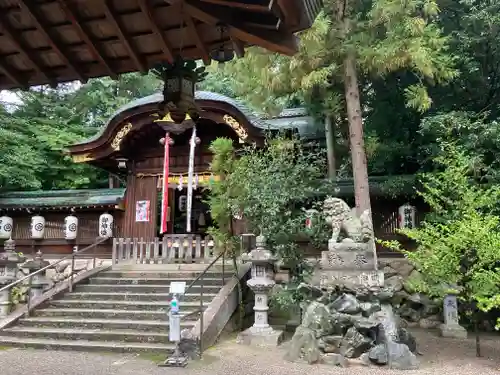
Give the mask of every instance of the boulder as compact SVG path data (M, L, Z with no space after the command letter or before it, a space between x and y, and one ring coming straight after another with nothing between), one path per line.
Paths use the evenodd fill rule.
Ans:
M388 362L388 355L385 344L379 344L370 349L368 353L368 357L370 361L378 365L386 365Z
M401 291L395 292L392 298L391 299L391 304L394 306L399 306L403 304L409 297L410 296L406 291L402 290Z
M348 358L358 358L362 354L370 349L371 345L372 347L373 340L361 334L356 328L352 327L347 330L347 331L342 340L340 348L340 354Z
M372 301L374 302L364 302L360 303L360 306L361 312L364 317L368 317L372 315L372 314L381 310L380 302L376 301Z
M419 365L418 359L416 357L410 350L407 345L400 343L392 342L388 342L386 347L388 355L388 364L390 369L406 370L410 370L417 369Z
M410 322L418 322L422 317L422 310L418 310L412 307L408 304L404 304L406 305L401 306L398 310L399 315L404 318Z
M384 277L385 279L398 275L398 272L390 266L384 266L382 270L384 274Z
M319 288L310 284L302 283L301 282L297 288L297 292L306 296L310 299L313 300L323 296L323 291Z
M404 344L408 347L410 351L416 353L417 351L417 345L416 340L414 337L407 329L403 328L398 328L398 335L399 337L398 342Z
M316 363L320 361L321 357L321 353L318 347L318 342L316 336L316 332L309 328L303 326L299 326L296 331L291 341L287 352L285 355L285 359L289 361L296 361L302 358L310 364Z
M344 336L336 335L328 335L330 336L325 336L319 339L318 341L318 345L319 349L323 351L325 353L338 353L343 337Z
M404 278L407 278L411 273L414 270L414 266L407 261L403 260L395 260L390 263L390 267L394 269L398 274Z
M372 319L363 317L360 317L354 321L354 326L358 331L366 336L373 338L375 338L376 337L377 329L379 323L376 319Z
M402 290L403 288L403 278L398 275L387 278L384 282L384 285L389 288L393 290L394 292L398 292Z
M322 362L325 364L335 366L343 367L347 367L348 365L346 358L340 354L336 353L330 353L322 356Z
M340 313L350 314L351 315L356 314L361 311L360 304L354 295L345 293L339 297L333 302L329 306L330 309L336 311Z
M331 319L330 312L326 305L314 301L309 304L304 314L302 322L302 326L314 331L317 338L334 333L334 327Z
M331 320L330 321L333 327L332 334L344 334L348 328L353 326L355 322L359 317L352 315L341 313L336 312L332 312L330 316Z

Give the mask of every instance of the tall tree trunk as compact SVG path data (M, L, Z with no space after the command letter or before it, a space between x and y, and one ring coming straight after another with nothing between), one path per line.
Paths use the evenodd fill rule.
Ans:
M367 209L371 211L367 166L364 142L363 124L358 83L357 77L355 56L351 53L348 53L344 61L344 79L346 103L349 128L351 157L353 170L355 199L356 207L358 215ZM347 28L348 28L348 21L344 20Z
M325 119L325 133L327 149L328 171L328 177L331 181L336 179L336 170L335 147L335 136L334 127L331 116L327 115Z

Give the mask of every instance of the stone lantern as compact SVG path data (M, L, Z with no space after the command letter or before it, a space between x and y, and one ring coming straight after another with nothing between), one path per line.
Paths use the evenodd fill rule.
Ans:
M18 268L18 264L23 263L26 259L15 252L15 241L11 239L4 242L4 252L0 254L0 289L17 280ZM10 312L10 307L11 303L10 298L10 290L5 290L0 293L0 318L6 317Z
M240 334L237 341L244 344L250 344L260 346L277 346L282 341L283 335L282 331L275 330L268 324L268 297L275 284L274 277L274 264L277 260L270 251L266 249L266 238L260 235L256 239L256 248L246 254L242 255L242 260L246 262L251 262L251 278L246 282L255 295L255 301L254 308L255 316L253 326Z
M31 300L38 297L42 295L46 286L50 284L46 276L46 271L42 272L37 274L32 277L31 280L30 298ZM33 259L25 263L22 267L23 268L28 270L30 275L31 274L49 265L51 263L45 260L44 261L42 251L38 250Z

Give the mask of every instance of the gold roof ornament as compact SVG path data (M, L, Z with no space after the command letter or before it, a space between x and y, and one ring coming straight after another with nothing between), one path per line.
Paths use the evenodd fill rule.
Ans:
M240 139L244 141L248 137L248 133L247 132L240 124L236 119L231 116L227 114L223 116L223 119L227 125L229 125L236 133Z
M82 154L72 155L72 159L74 163L83 163L94 160L94 157L89 153L84 153L86 154Z
M129 124L124 125L116 135L111 143L111 147L116 151L120 150L121 143L127 134L129 133L132 128L132 123L127 123Z

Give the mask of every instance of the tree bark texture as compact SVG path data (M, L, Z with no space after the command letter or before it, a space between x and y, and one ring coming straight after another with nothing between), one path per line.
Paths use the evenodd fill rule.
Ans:
M334 128L331 117L327 115L325 119L325 133L327 149L328 173L328 177L331 181L336 179L336 170L335 147L335 135Z
M362 116L359 89L356 68L356 61L355 57L352 53L348 53L344 60L344 79L346 103L349 127L350 145L354 182L354 188L356 208L358 215L367 209L371 211L371 207L368 178L367 165L364 141L363 123Z

